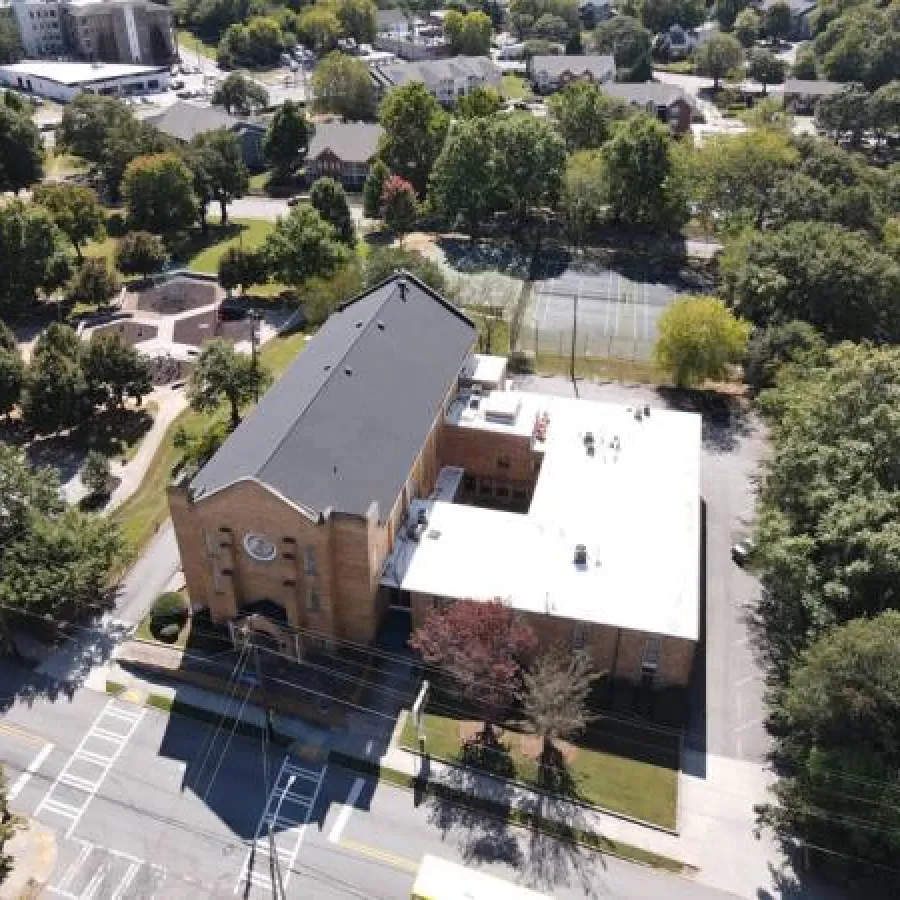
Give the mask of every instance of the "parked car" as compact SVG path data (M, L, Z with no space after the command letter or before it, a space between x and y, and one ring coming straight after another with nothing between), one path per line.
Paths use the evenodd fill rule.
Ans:
M753 551L754 547L754 543L752 539L748 537L733 544L731 548L731 555L734 562L739 566L744 567Z
M299 195L295 195L287 199L287 204L289 207L293 207L297 205L301 201L301 197Z

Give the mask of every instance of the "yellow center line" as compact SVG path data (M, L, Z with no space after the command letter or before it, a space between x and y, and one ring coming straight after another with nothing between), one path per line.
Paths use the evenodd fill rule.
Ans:
M387 864L394 868L413 874L417 874L420 867L420 863L398 855L343 837L339 842L339 846L349 850Z
M0 733L5 734L11 737L19 739L26 742L42 745L48 743L45 739L31 732L9 724L0 721Z

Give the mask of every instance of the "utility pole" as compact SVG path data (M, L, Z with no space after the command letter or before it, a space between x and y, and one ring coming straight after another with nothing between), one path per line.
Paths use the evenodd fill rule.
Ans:
M248 634L248 638L252 643L255 670L263 702L265 717L265 724L262 734L262 758L265 792L266 790L266 824L269 849L270 865L274 867L276 878L272 878L272 894L275 900L286 897L278 855L273 832L272 821L275 813L269 813L272 791L275 786L270 786L268 762L268 754L269 742L274 735L274 730L272 722L272 710L268 700L263 674L258 645L253 634Z
M260 318L260 314L255 310L250 310L251 326L251 349L252 365L254 376L254 394L255 402L259 402L258 354L258 345L259 341L258 326Z

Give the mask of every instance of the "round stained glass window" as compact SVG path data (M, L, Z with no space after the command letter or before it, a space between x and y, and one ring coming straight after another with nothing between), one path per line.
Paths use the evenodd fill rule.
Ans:
M276 546L273 542L263 535L253 533L249 533L245 535L243 542L246 553L252 558L261 562L266 562L274 560L277 554Z

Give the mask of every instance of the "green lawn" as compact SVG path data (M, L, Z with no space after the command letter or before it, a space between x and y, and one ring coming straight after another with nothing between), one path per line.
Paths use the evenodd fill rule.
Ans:
M205 239L198 233L191 253L184 262L184 267L194 271L210 274L217 274L219 261L228 247L241 245L244 249L253 249L261 246L274 228L274 223L265 220L245 219L229 220L229 224L224 230L214 222L210 224L208 235Z
M676 826L678 740L674 735L656 730L650 731L604 719L603 726L593 728L591 739L593 750L579 744L564 774L571 782L568 793L586 802L669 828ZM536 784L538 780L538 761L522 752L518 732L505 731L501 740L507 751L485 759L482 763L465 753L458 719L426 714L426 749L434 757L482 767L527 784ZM409 749L417 749L418 743L413 722L408 718L400 742ZM647 754L647 744L658 748Z
M601 378L624 382L661 385L671 384L670 375L651 362L635 361L625 359L598 357L576 357L576 376ZM571 371L571 358L566 355L539 354L535 361L534 370L541 374L570 375ZM528 352L526 339L523 344Z
M478 351L495 355L507 356L510 351L510 344L509 323L504 319L489 315L472 306L465 306L465 313L474 320L478 331Z
M212 60L216 60L217 49L217 45L206 42L189 31L180 28L177 32L177 39L179 47L205 57Z
M114 512L112 517L122 528L128 547L136 555L169 517L166 490L170 483L179 455L173 445L173 436L178 426L183 426L190 432L200 431L217 417L223 417L227 414L223 407L214 414L201 414L189 409L185 411L170 425L137 491ZM294 358L305 347L305 336L300 332L283 337L277 337L264 346L261 352L261 363L276 377L281 374Z
M510 73L502 75L502 87L501 91L504 97L508 100L521 100L530 98L533 95L528 81L522 76Z

